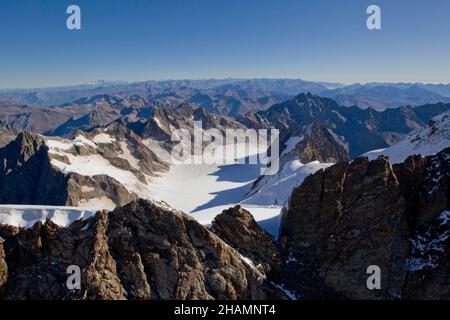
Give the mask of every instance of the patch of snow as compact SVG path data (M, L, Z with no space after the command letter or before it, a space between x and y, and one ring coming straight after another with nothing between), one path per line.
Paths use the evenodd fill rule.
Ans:
M128 147L126 142L124 141L122 141L119 143L122 151L122 153L118 155L118 157L123 159L127 160L130 165L134 168L138 170L140 169L139 163L141 162L135 157L131 154L131 152Z
M81 232L86 231L88 228L89 230L90 224L91 223L86 223L86 224L81 230Z
M441 225L445 225L449 223L450 221L450 211L446 211L448 210L444 211L440 214L439 218L441 221Z
M164 127L160 124L162 123L160 122L158 117L152 117L152 118L156 124L159 128L163 128ZM175 131L173 130L172 130L170 131Z
M156 155L157 155L159 159L168 163L172 163L172 160L170 152L165 149L162 143L156 140L149 138L146 139L141 142L148 148Z
M81 186L81 191L84 193L91 192L95 190L95 188L94 187L86 186Z
M73 143L71 143L67 140L62 140L64 139L59 140L53 139L46 139L45 143L50 150L54 149L61 150L68 150L72 148L73 147Z
M73 222L80 219L86 219L93 216L97 211L73 207L55 206L14 205L0 205L0 224L10 225L18 227L29 228L33 226L36 222L40 221L43 223L49 220L53 221L54 223L63 227L67 227Z
M292 252L290 252L288 257L287 258L285 262L286 262L286 264L298 262L298 260L293 256Z
M260 188L257 192L242 202L245 206L246 204L253 205L273 205L284 206L292 192L293 189L301 184L305 178L321 169L324 169L334 164L332 163L321 163L317 161L314 161L307 164L303 164L298 160L292 160L285 163L279 172L275 176L270 176L268 181L263 185Z
M79 145L86 145L91 147L96 148L96 144L82 135L78 135L74 140L74 144Z
M98 154L94 154L83 156L75 156L69 153L64 154L69 160L71 164L67 164L56 159L51 159L51 164L63 172L67 173L71 172L86 176L107 175L115 179L123 185L127 190L136 193L140 198L149 199L149 195L150 189L149 185L138 180L138 179L132 172L115 167L109 161Z
M212 164L180 164L172 165L168 171L151 180L149 184L150 198L167 202L172 207L181 210L189 214L204 225L209 225L216 216L226 209L238 204L249 191L253 183L260 173L260 165L246 162L222 165ZM278 235L279 218L281 207L268 205L249 205L245 204L241 205L250 212L258 223L274 236ZM225 151L227 159L240 154L228 149L233 145L229 145ZM259 151L257 145L249 148L248 154L253 154ZM146 141L154 147L154 142L148 140Z
M83 199L80 200L78 206L80 208L88 208L91 210L99 211L100 210L111 210L115 208L116 206L114 202L112 200L105 196L104 196L100 198L92 198L87 200Z
M255 265L251 259L243 255L239 252L239 250L234 247L224 239L222 239L225 245L228 247L237 254L242 261L243 262L260 276L264 278L266 277L261 273L261 272Z
M415 272L427 269L435 269L438 265L439 255L445 254L445 250L444 246L446 241L450 238L450 228L444 228L442 231L442 226L446 226L450 221L450 211L443 211L439 217L440 225L439 227L440 231L438 234L432 233L430 229L423 234L419 234L410 240L412 247L412 251L413 255L407 259L406 270L411 272Z
M93 137L92 141L98 144L110 144L116 141L116 139L110 135L106 133L101 133Z
M292 291L285 288L284 284L276 284L272 282L272 285L283 292L284 293L285 293L287 297L291 300L298 300L299 298L296 293Z
M54 153L58 153L63 152L69 150L75 146L80 146L96 148L96 144L82 135L78 135L74 140L69 140L61 138L45 137L45 143L49 149L50 152Z
M302 136L293 136L295 137L290 137L285 143L285 148L282 153L281 156L282 156L288 153L294 149L296 145L304 139L304 137Z
M260 273L260 272L257 268L253 262L250 258L246 257L240 253L236 250L236 251L240 257L242 261L255 271L258 273Z

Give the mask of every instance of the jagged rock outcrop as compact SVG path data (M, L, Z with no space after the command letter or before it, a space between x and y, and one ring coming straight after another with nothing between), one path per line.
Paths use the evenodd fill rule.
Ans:
M276 281L299 296L304 298L395 299L449 299L448 275L450 244L449 178L450 148L436 155L425 157L411 156L403 163L392 166L384 156L370 162L367 158L358 158L350 163L340 163L307 177L299 187L295 188L283 216L279 240L282 251L282 263L279 269ZM381 290L368 290L366 283L369 276L366 271L370 265L379 266L381 271Z
M308 126L302 140L296 144L292 150L286 154L284 161L293 159L297 159L304 163L308 163L312 161L318 161L324 163L336 163L342 161L349 161L350 159L348 143L344 141L329 129L324 127L318 122L314 122L312 125Z
M67 228L60 228L50 221L44 224L38 223L31 229L22 229L0 225L0 236L5 238L6 261L10 275L0 291L0 299L256 299L283 298L281 294L264 280L261 273L242 259L237 252L218 237L185 214L145 200L132 202L109 213L100 211L96 216L83 221L76 221ZM66 285L67 275L66 270L69 265L78 265L82 271L81 290L69 290Z
M406 273L404 266L408 252L408 230L406 221L405 204L398 181L387 159L383 158L370 162L365 158L358 158L350 164L341 163L306 178L303 184L294 190L289 201L289 210L284 214L280 239L285 257L292 257L285 265L287 274L291 270L301 277L302 270L309 281L312 274L322 289L331 289L349 298L364 299L382 298L386 299L400 296ZM366 286L366 268L371 265L378 265L383 271L385 286L383 291L369 291ZM294 277L285 280L293 285L298 293L304 292L307 288L303 288L300 280L296 285Z
M1 237L0 240L0 291L6 282L8 277L8 267L5 260L5 254L3 246L4 241Z
M251 259L255 264L259 265L264 272L268 272L277 266L280 260L279 253L276 243L272 237L263 229L258 225L251 214L240 206L236 206L223 211L221 214L216 216L212 223L212 228L214 232L218 234L221 238L225 240L245 256Z

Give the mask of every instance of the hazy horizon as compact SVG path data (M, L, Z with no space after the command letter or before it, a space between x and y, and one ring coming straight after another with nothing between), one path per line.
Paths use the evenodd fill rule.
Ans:
M151 79L141 80L101 79L96 79L82 83L70 83L53 86L29 87L1 87L0 90L4 91L23 90L33 90L52 89L68 87L74 87L86 85L99 81L103 81L107 83L128 84L148 82L158 82L181 81L223 81L227 80L234 81L261 80L279 80L302 81L316 83L321 83L346 86L357 85L367 85L371 84L388 85L402 84L413 85L417 84L424 85L450 85L450 82L422 82L418 81L412 82L401 81L397 82L378 81L346 83L342 82L317 81L301 78L288 78L280 77L274 78L270 77L249 77L245 78L241 77L227 77L225 78L190 78L168 79Z
M446 0L434 0L423 2L402 0L388 1L351 0L344 2L337 0L282 0L278 1L260 0L246 0L136 1L114 0L109 1L65 0L59 1L5 0L0 3L0 42L2 46L0 53L0 89L61 87L82 84L97 79L114 79L132 82L181 79L267 78L302 79L309 81L349 84L374 82L387 83L450 83L450 25L448 21L450 2ZM380 5L382 15L382 30L368 30L366 26L367 7L372 4ZM66 9L72 3L81 7L81 30L67 30L66 25Z

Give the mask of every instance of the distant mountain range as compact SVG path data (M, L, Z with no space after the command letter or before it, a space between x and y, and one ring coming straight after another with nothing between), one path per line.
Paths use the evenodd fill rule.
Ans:
M334 100L309 93L299 95L272 105L265 110L229 116L207 107L201 107L194 103L185 103L181 97L170 105L137 95L125 96L106 94L82 98L70 103L55 107L46 107L0 103L0 119L17 131L25 130L48 135L72 138L74 133L78 130L90 131L116 121L131 129L140 136L167 140L170 136L173 128L185 127L192 128L192 119L204 121L204 125L220 129L226 126L258 129L263 128L276 128L280 130L282 142L293 136L298 136L305 127L317 121L345 139L350 149L350 155L354 157L370 150L384 148L400 141L411 131L424 127L435 116L448 110L450 105L445 103L427 104L421 106L392 108L381 111L342 106Z
M416 106L422 104L444 102L450 102L450 92L446 92L446 90L436 90L436 88L444 89L440 87L414 84L410 86L402 85L387 85L356 85L339 88L320 93L324 96L332 98L342 105L347 106L357 106L361 108L372 108L380 111L389 108L394 108L399 106L408 105ZM447 97L437 92L437 91L447 94Z
M130 82L97 80L83 85L51 88L33 89L22 89L0 90L0 101L16 104L25 104L43 106L53 106L66 104L84 98L107 94L127 97L135 95L173 107L185 102L199 106L213 112L229 115L233 115L264 110L276 103L281 102L300 93L310 93L332 98L342 105L347 106L357 106L364 109L369 107L380 111L409 104L413 106L441 102L450 102L450 84L394 83L376 83L344 85L339 83L315 82L296 79L264 79L232 79L178 80Z
M268 119L276 127L290 129L297 125L305 126L317 121L334 131L337 135L344 137L350 147L350 155L354 157L366 152L367 148L376 149L391 145L400 141L411 131L425 126L431 118L450 109L450 104L431 104L415 107L405 107L389 109L378 111L371 109L361 109L357 107L343 107L333 100L310 94L301 94L290 100L276 105L265 111L259 112L257 114Z

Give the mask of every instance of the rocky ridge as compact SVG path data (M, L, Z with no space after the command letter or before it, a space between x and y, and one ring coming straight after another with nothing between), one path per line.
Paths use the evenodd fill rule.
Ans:
M308 126L317 121L323 126L331 130L339 136L344 137L350 148L350 154L352 158L371 150L383 148L394 144L402 140L412 131L426 126L429 120L442 113L449 110L450 104L439 103L414 107L402 107L386 110L381 112L370 109L363 110L357 107L342 107L333 100L308 93L302 93L290 100L274 105L267 110L258 112L258 114L279 129L286 130L292 128ZM294 133L289 136L298 135Z
M167 164L159 159L155 154L142 143L142 139L124 127L116 124L112 124L106 128L97 129L89 133L78 131L74 140L44 137L39 135L27 132L20 133L16 139L8 145L0 150L0 157L3 165L0 175L0 203L60 205L79 206L98 208L112 208L118 205L122 205L141 196L147 187L147 180L168 168Z
M284 298L283 294L267 282L262 274L251 265L244 261L238 253L218 237L185 214L168 208L161 204L140 200L109 212L98 212L95 217L75 222L68 228L60 228L50 221L44 224L38 223L31 229L21 229L13 227L0 226L0 236L5 240L0 243L0 299L257 299ZM81 290L69 290L66 285L66 270L69 265L78 265L82 271Z

